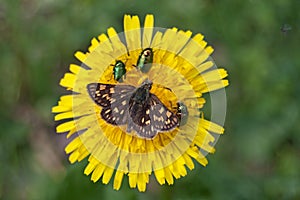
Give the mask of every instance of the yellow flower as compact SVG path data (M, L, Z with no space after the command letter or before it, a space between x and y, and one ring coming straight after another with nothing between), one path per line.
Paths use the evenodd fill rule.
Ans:
M185 176L187 172L186 167L192 171L194 167L193 159L205 167L208 162L205 155L215 151L213 146L219 134L224 132L223 127L205 119L201 109L206 102L201 94L223 88L228 85L227 74L224 69L217 69L209 56L213 51L212 47L207 46L201 33L191 37L192 32L179 30L175 28L169 29L160 29L154 28L154 18L151 14L146 16L143 29L140 25L139 17L124 15L124 33L118 35L113 28L108 28L107 34L102 34L92 40L87 53L79 52L75 53L76 58L82 62L82 66L70 64L70 72L66 73L59 84L74 93L62 96L57 105L52 108L52 112L56 113L55 121L64 120L64 122L57 126L57 133L68 132L67 138L73 136L74 138L65 149L71 163L82 160L87 157L89 162L85 169L84 173L91 176L91 180L95 182L102 178L102 183L107 184L114 177L113 188L119 191L124 175L129 177L129 185L132 189L137 187L139 191L145 191L150 176L153 172L159 184L173 184L175 179ZM144 80L150 80L153 84L150 93L156 96L168 110L177 115L182 114L185 118L186 123L179 124L175 128L159 132L152 138L141 137L134 131L128 131L125 125L115 125L108 123L100 114L103 107L96 104L89 94L86 86L91 83L97 83L119 85L130 85L138 88ZM153 60L149 72L144 73L137 69L137 62L142 51L150 47L153 51ZM119 82L114 79L114 66L117 61L122 61L125 65L127 71L123 81ZM181 113L178 108L179 102L187 107L188 113Z

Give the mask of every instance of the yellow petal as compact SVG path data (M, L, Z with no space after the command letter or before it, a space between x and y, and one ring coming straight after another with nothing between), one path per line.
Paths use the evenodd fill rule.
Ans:
M131 17L127 15L124 17L124 29L127 46L128 50L131 51L141 49L141 40L140 25L139 18L136 16Z
M144 24L143 35L143 41L142 48L144 49L150 47L151 42L152 38L154 22L154 17L155 16L147 14L149 15L146 15Z
M116 190L119 190L121 186L124 174L124 173L120 171L116 171L116 175L115 173L113 188Z
M198 157L194 159L201 164L201 165L206 166L208 163L207 159L200 153Z
M66 146L65 151L68 155L70 153L72 152L78 148L82 145L82 143L79 137L78 137L74 139Z
M114 169L109 167L106 167L106 168L103 175L102 182L104 184L108 184L111 178L114 171Z
M201 93L205 93L217 90L225 87L229 85L229 84L228 80L218 80L220 81L208 82L204 84L202 84L198 86L197 91L200 91Z
M202 34L198 33L193 37L193 41L197 42L198 44L202 44L201 43L203 40L204 36Z
M149 175L148 175L145 173L139 173L137 179L138 177L137 184L138 189L140 192L144 192L146 189L146 183L148 183L149 179Z
M210 46L209 46L205 48L205 51L210 55L213 53L214 49Z
M201 126L206 129L215 133L222 134L224 133L224 128L221 126L217 124L210 121L206 120L202 118L203 119L200 119Z
M96 166L96 167L92 174L91 179L94 183L95 182L99 180L103 173L106 167L106 166L100 163Z
M68 106L55 106L53 107L52 108L52 112L55 113L64 112L73 110L72 109L72 108Z
M69 68L72 73L76 74L80 73L79 72L82 68L79 66L75 64L70 64Z
M74 128L75 128L75 124L74 121L68 121L70 122L66 122L61 124L56 127L56 132L59 133L63 133L69 131Z
M62 80L61 78L60 85L67 88L73 88L77 77L73 74L69 73L66 73L63 78Z
M91 41L91 45L88 49L90 53L91 52L95 50L98 46L99 45L99 41L95 38L94 37Z
M78 51L74 54L75 56L79 61L84 62L87 56L87 55L82 52Z
M56 115L54 119L56 121L60 120L65 119L73 118L74 116L73 115L73 111L71 111L62 113Z
M130 188L136 188L137 184L137 173L130 173L128 174L129 180L129 184Z
M84 159L91 154L90 153L87 149L86 151L82 152L80 152L80 155L77 159L78 162L82 161Z
M76 162L80 154L78 151L74 151L74 153L73 151L69 157L70 164L71 162L72 164Z
M108 53L109 52L113 51L113 48L111 43L109 39L106 34L102 34L98 36L99 41L102 43L101 48L105 49Z
M189 155L185 153L184 152L183 157L185 160L186 165L190 170L194 169L194 164L191 158L189 157L191 156L187 156Z
M114 52L115 50L116 54L123 54L128 51L127 50L125 46L121 41L114 28L109 28L107 31L109 37L113 47L114 47Z
M97 165L95 165L92 163L88 163L88 164L85 169L84 172L85 175L89 175L92 171L93 173L94 168L95 169Z
M185 161L183 157L181 155L175 162L176 166L177 164L177 168L179 172L179 173L181 176L185 176L187 173L186 169L184 165L185 165Z
M77 133L77 129L75 127L73 128L69 131L69 132L66 137L67 139L71 137L74 133Z
M166 184L165 183L165 174L163 169L157 169L159 170L155 170L154 172L156 179L160 185Z
M170 186L171 185L174 183L174 180L171 172L169 168L170 167L165 167L164 170L166 180Z

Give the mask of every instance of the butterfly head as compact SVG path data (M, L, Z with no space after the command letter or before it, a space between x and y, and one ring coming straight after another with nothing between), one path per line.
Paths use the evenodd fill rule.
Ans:
M153 83L154 82L150 81L148 78L144 80L141 86L141 88L145 88L143 89L150 91L152 87Z

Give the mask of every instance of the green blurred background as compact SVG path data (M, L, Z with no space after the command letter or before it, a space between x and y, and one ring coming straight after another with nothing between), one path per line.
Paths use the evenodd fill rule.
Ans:
M0 5L0 106L0 131L0 199L154 199L300 199L300 120L299 111L300 87L298 82L300 78L300 0L275 0L271 1L249 0L244 1L234 0L113 0L109 1L97 0L11 0L1 0ZM69 164L63 149L67 143L64 135L56 135L51 109L65 90L58 86L59 80L68 69L68 63L78 63L73 54L76 50L86 51L91 39L112 26L121 33L124 14L138 14L142 20L147 13L153 13L155 17L155 26L168 28L174 26L185 30L190 29L195 33L200 32L204 34L208 43L215 48L213 57L219 67L225 67L229 73L230 86L226 89L228 98L228 110L225 125L225 133L216 145L217 150L214 155L209 155L209 165L204 168L199 165L185 177L175 181L174 186L159 186L153 176L145 194L128 188L128 179L123 180L121 191L113 191L112 184L104 185L100 182L93 184L83 172L86 161L73 165Z

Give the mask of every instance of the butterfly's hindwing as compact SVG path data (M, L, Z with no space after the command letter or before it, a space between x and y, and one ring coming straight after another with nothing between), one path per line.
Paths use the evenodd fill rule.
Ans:
M171 130L176 127L178 123L178 119L176 115L167 108L154 94L151 94L151 99L150 104L152 105L150 111L150 115L151 123L153 124L154 128L160 131L167 131Z
M155 126L150 125L142 126L136 125L138 124L133 123L133 128L136 132L138 135L139 136L143 138L147 138L150 139L156 136L158 131L153 127Z
M101 117L107 122L113 125L124 125L128 123L128 108L125 106L114 106L114 104L112 104L112 106L103 107L102 111L101 112Z
M106 107L103 107L102 111L101 112L101 116L104 120L110 124L115 125L117 125L116 119L117 118L113 115L112 110L110 106Z
M132 92L128 92L128 93L121 92L121 95L115 94L112 95L113 101L111 102L111 106L110 106L112 118L115 122L116 125L123 125L127 123L128 123L129 113L128 114L129 109L128 104L129 106L129 100L131 96ZM118 85L116 88L119 87ZM106 120L105 117L104 119Z
M133 101L130 101L129 106L129 113L131 118L134 123L140 126L145 126L150 124L151 123L150 120L149 111L150 113L150 105L148 104L139 104Z
M130 101L130 106L129 111L130 117L133 123L132 127L130 128L135 130L139 136L146 138L152 138L156 135L158 131L167 131L171 130L176 127L178 123L178 117L174 114L166 107L163 104L155 95L150 93L149 98L143 104L139 104L133 101Z

